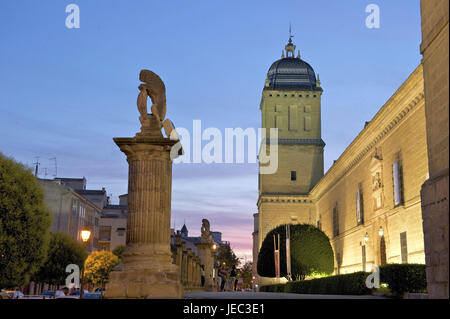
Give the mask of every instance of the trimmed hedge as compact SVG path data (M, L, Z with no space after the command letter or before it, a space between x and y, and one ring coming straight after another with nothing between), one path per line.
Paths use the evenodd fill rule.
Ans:
M294 225L290 224L291 238L290 242L291 262L291 272L295 279L302 279L313 274L332 274L334 267L334 262L333 251L329 239L325 233L316 227L308 224L298 224ZM285 229L286 225L280 225L267 234L262 244L258 256L257 271L260 276L269 277L275 277L274 242L273 235L280 235L280 273L281 277L287 276L286 261L286 234Z
M300 281L294 281L283 284L261 286L260 291L265 292L283 292L303 294L324 294L347 295L364 295L371 294L371 290L365 284L366 279L370 273L366 272L357 272L355 273L347 274Z
M368 288L365 283L367 278L371 273L367 272L355 272L357 273L346 274L307 280L289 282L285 284L267 285L260 288L261 292L283 292L303 294L322 294L345 295L364 295L371 294L372 290ZM420 264L388 264L380 267L380 283L387 283L390 289L395 295L400 296L406 292L414 293L426 291L427 286L426 275L426 265Z
M397 295L401 295L406 292L414 293L426 291L427 286L426 273L426 265L422 264L388 264L380 267L380 282L388 284L390 290Z

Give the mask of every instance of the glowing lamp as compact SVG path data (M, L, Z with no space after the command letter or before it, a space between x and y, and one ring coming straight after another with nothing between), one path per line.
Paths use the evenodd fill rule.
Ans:
M81 232L81 238L83 242L87 242L89 240L91 233L91 231L87 229L82 229Z

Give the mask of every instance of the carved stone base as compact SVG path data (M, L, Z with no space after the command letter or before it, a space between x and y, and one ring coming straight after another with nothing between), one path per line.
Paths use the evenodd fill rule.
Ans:
M163 138L163 136L161 130L162 125L153 114L148 114L145 116L140 116L139 119L141 123L141 131L135 135L138 137L142 137L147 136L145 137Z
M116 299L128 298L143 299L152 298L159 299L183 298L183 288L180 282L180 278L178 266L172 263L171 257L170 253L164 253L150 252L147 248L148 254L136 251L131 247L124 255L123 263L118 266L110 275L109 282L106 286L105 294L105 298Z

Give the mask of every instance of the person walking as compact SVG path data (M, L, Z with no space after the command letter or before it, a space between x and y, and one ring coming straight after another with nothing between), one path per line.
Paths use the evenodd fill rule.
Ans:
M220 291L222 290L222 267L219 267L217 271L217 290Z
M205 281L205 274L204 265L201 265L201 286L204 287Z
M236 269L235 265L233 265L231 270L230 273L230 290L233 291L235 290L236 271Z
M221 284L221 291L224 291L226 282L226 270L223 268L221 272L222 277Z

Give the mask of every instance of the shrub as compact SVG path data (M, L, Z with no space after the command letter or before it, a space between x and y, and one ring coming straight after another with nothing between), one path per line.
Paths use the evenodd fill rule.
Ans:
M357 273L346 274L308 280L289 282L285 284L262 286L259 291L272 292L283 292L303 294L323 294L346 295L363 295L370 294L371 290L365 284L366 279L370 273L364 272L355 272Z
M427 287L426 274L426 265L422 264L388 264L380 267L380 281L383 283L387 283L391 291L397 295L401 295L406 292L421 292L425 291Z
M333 251L329 239L326 234L319 229L311 225L303 224L290 225L291 233L290 239L291 263L291 273L296 278L304 279L305 277L315 273L328 274L332 274L334 267L334 262ZM258 257L257 271L260 276L271 277L275 277L274 244L273 235L280 234L280 276L287 276L286 257L286 245L285 247L286 238L285 225L281 225L269 232L266 236L262 244Z

